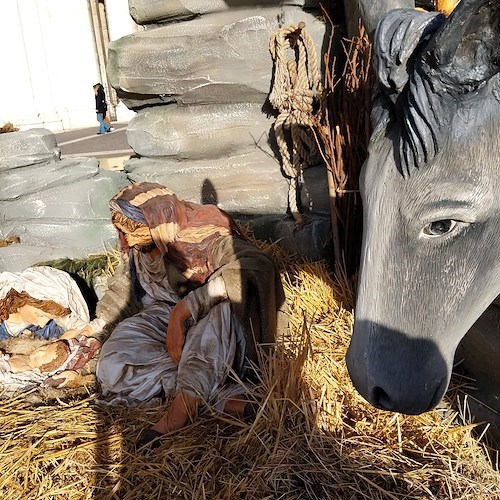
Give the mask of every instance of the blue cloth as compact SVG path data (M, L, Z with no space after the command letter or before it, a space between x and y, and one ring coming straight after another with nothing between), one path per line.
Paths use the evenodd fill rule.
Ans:
M11 338L11 336L8 332L4 323L5 322L1 322L0 325L0 340L5 340L9 338Z
M147 221L145 218L141 209L132 205L129 201L120 199L116 200L111 200L110 205L113 208L118 207L119 211L128 218L145 225L148 225Z
M111 126L104 121L104 113L97 113L97 119L100 125L99 130L99 134L103 134L109 131L111 127Z
M29 325L24 328L34 333L34 337L38 339L47 340L58 338L65 332L54 320L50 320L44 327L40 327L36 325ZM12 338L7 329L3 321L0 325L0 340L4 340Z
M130 249L129 254L129 271L131 279L133 296L136 300L140 302L142 298L146 295L146 293L140 282L138 278L132 249Z

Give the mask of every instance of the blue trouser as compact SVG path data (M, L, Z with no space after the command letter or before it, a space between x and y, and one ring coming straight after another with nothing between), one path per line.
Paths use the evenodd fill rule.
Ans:
M100 125L99 130L99 134L103 134L107 132L111 127L111 126L104 121L104 113L97 113L97 119Z

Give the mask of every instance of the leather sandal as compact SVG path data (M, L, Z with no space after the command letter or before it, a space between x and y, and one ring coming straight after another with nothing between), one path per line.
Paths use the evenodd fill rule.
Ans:
M151 428L146 428L148 429L143 429L140 433L136 442L136 450L143 449L155 449L157 448L162 444L160 439L164 434Z
M259 403L251 401L250 401L245 404L243 415L245 422L252 423L255 419L257 414L260 409L260 407Z

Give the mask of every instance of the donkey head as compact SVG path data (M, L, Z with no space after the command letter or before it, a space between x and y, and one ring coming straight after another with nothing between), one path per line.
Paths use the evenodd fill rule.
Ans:
M350 375L360 394L376 407L415 415L431 409L439 403L448 387L456 348L470 327L500 292L500 66L500 3L495 0L462 0L448 19L439 14L400 9L388 12L379 22L374 39L375 63L378 79L373 111L374 129L361 179L364 216L363 248L354 329L346 360Z

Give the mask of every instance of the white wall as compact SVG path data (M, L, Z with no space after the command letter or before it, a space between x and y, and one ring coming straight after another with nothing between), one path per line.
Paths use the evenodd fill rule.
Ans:
M110 41L112 41L139 30L139 26L135 23L129 13L128 0L107 0L105 4L107 14L109 35Z
M0 63L3 71L0 80L0 126L9 121L24 130L36 127L46 127L53 131L96 125L93 84L100 80L90 14L87 0L2 0L2 15L0 19ZM125 23L122 33L132 32L131 18L123 14L123 8L128 13L128 0L110 0L117 19L112 21L115 32Z
M112 41L139 30L140 28L133 20L129 13L128 0L108 0L106 3L106 9L108 24L109 39ZM115 110L117 121L125 122L130 120L134 117L136 113L130 110L121 102L119 102Z

